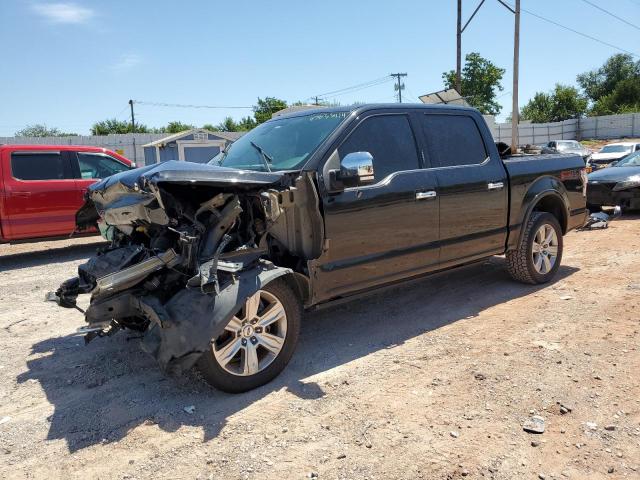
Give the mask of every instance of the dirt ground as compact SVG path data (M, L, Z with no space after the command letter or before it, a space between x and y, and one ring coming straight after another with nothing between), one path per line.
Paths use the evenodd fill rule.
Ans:
M139 348L135 335L120 334L85 345L73 332L84 323L80 314L43 301L44 293L74 274L75 267L92 253L97 239L0 247L0 478L53 478L304 479L452 479L463 478L528 479L640 478L640 306L640 217L624 217L605 231L571 232L565 239L565 256L556 282L543 287L524 286L508 279L502 257L424 280L368 298L306 315L297 352L287 370L271 384L246 394L230 395L211 389L195 372L179 379L165 377ZM542 434L526 433L522 424L534 414L544 417L546 429Z

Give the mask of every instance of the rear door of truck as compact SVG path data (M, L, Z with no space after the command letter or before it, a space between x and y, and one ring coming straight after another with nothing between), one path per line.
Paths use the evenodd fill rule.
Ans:
M507 230L509 184L506 170L493 145L493 140L481 116L468 111L443 109L442 111L429 110L418 116L428 148L438 185L440 237L440 263L444 267L504 252Z
M68 152L48 149L6 150L3 160L4 186L5 190L4 201L3 232L8 240L15 240L72 234L75 227L75 213L79 204L76 184Z

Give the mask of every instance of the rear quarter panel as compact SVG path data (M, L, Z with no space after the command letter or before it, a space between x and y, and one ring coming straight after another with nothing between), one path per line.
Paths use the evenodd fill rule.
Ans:
M582 223L586 209L585 187L580 173L584 166L584 162L579 155L550 154L518 157L513 157L504 161L510 181L509 218L509 233L507 249L516 248L519 242L522 226L527 220L529 215L539 201L549 195L553 195L561 199L564 205L565 220L561 223L565 232L577 226Z

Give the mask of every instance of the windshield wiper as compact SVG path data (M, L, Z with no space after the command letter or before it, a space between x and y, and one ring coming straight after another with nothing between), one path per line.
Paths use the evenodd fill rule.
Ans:
M272 157L267 154L262 148L252 141L248 142L261 154L261 157L266 168L268 172L272 172L271 166L270 165L274 162L273 161Z

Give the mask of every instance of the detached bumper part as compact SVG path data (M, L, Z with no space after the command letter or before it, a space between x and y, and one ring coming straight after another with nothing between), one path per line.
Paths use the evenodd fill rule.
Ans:
M244 304L246 300L265 285L277 278L293 272L289 269L275 266L262 261L257 267L237 273L231 282L224 286L217 295L203 293L196 289L185 289L180 291L163 306L164 322L151 325L142 342L142 349L154 356L163 370L171 374L178 374L191 368L205 351L210 347L211 340L219 336L233 316Z
M143 350L154 356L162 369L169 374L178 374L190 369L209 346L212 339L220 335L234 314L241 309L247 299L265 285L279 277L293 272L289 269L275 266L269 262L259 261L251 268L227 275L228 281L222 284L219 293L205 293L198 287L181 289L163 304L158 297L130 287L144 280L150 274L175 262L180 258L172 250L168 250L164 255L150 258L133 266L98 279L93 293L93 299L85 314L87 325L82 333L86 333L85 341L89 341L98 336L109 334L118 329L118 318L141 318L149 321L141 345ZM80 278L67 280L58 290L61 306L68 304L71 296L75 307L75 299L80 291ZM97 294L105 298L96 298Z

